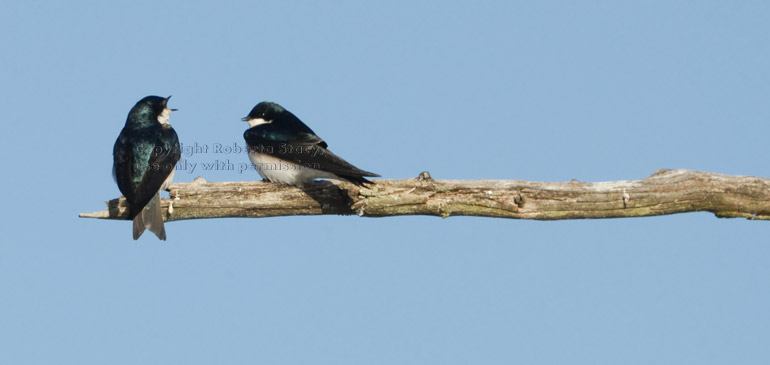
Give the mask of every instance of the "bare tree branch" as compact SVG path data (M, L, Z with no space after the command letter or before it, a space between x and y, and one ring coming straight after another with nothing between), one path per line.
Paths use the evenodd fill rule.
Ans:
M476 216L544 220L654 216L688 212L707 211L724 218L770 219L770 179L753 177L725 175L687 170L661 170L642 180L587 183L583 182L549 183L512 180L433 180L426 171L416 179L398 180L379 180L368 188L361 188L348 183L321 181L299 188L262 182L231 182L209 183L200 178L190 183L175 183L170 188L170 199L162 199L167 221L207 218L242 217L261 217L332 214L377 217L408 215L461 216ZM126 219L127 212L124 197L107 202L108 210L79 214L85 218Z

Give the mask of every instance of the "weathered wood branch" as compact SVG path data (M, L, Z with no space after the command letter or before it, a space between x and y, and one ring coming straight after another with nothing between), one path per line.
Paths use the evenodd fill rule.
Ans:
M236 217L260 217L333 214L378 217L406 215L463 216L477 216L542 220L631 217L651 216L700 211L712 212L718 217L740 217L752 219L770 219L770 179L753 177L725 175L687 170L661 170L642 180L587 183L576 181L561 183L552 183L511 180L434 180L425 172L415 179L399 180L377 180L375 185L368 188L360 188L348 183L321 181L299 188L262 182L229 182L209 183L200 178L193 182L171 184L170 199L162 199L167 221L190 219ZM107 202L108 210L83 214L79 217L111 219L127 219L126 201L122 197Z

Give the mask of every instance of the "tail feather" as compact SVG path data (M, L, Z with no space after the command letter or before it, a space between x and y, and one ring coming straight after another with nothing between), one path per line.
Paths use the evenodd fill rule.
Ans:
M342 178L354 184L355 185L362 187L367 187L368 185L372 185L376 183L370 180L369 180L362 176L356 175L338 175ZM375 175L378 176L380 175Z
M166 240L166 236L163 217L160 202L160 197L158 192L150 201L133 219L133 239L137 240L143 233L147 229L154 233L160 240Z

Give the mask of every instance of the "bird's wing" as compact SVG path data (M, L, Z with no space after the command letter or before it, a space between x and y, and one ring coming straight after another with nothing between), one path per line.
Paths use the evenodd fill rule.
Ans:
M135 201L134 189L136 185L132 178L134 153L135 149L133 144L130 139L126 134L125 128L120 134L115 143L113 151L113 171L116 182L122 194L130 201Z
M319 137L305 124L297 117L293 113L286 111L282 117L282 125L286 127L287 132L283 133L289 133L289 135L280 135L280 133L271 139L280 141L295 140L295 143L306 142L309 144L317 144L324 148L328 148L328 145ZM272 130L272 126L263 126L261 130L268 132Z
M122 135L118 139L114 153L116 176L119 188L131 205L130 218L134 217L159 191L163 183L174 169L181 156L181 152L177 135L172 128L160 128L146 138L141 138L133 143L127 143L126 138L121 139Z
M246 130L244 137L251 151L270 155L303 167L330 172L342 177L359 177L363 176L378 177L379 175L359 169L326 149L326 143L314 134L298 134L288 135L257 127Z

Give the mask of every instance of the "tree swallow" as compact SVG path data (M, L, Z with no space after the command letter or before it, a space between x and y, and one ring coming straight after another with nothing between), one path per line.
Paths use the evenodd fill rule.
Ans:
M275 183L301 186L316 179L330 179L345 180L359 186L373 183L364 177L379 177L380 175L359 169L329 151L327 143L317 135L296 116L276 103L268 102L259 102L243 120L249 123L249 127L243 135L249 148L249 158L262 178Z
M162 240L166 239L164 224L160 203L160 189L167 189L173 178L177 161L179 161L181 153L178 136L169 123L169 116L174 109L168 109L167 104L170 97L147 96L138 102L129 112L125 125L115 143L113 151L113 176L121 192L129 203L129 218L133 220L133 239L137 240L147 228Z

